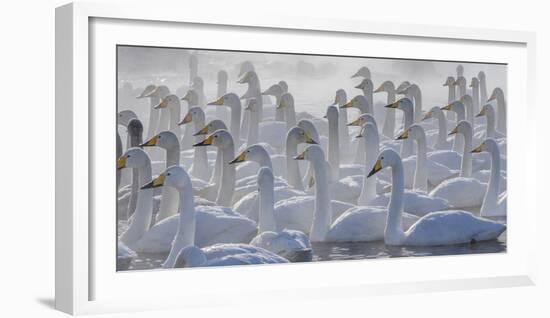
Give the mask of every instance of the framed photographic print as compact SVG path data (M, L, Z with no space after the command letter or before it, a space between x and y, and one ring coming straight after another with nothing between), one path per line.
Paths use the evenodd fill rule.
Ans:
M117 5L77 3L56 10L56 308L74 314L211 305L242 301L277 302L405 292L515 286L533 284L534 194L524 185L533 184L535 168L523 166L524 158L535 153L528 123L533 102L534 36L530 33L331 20L309 21L273 16L259 17L231 16L209 12L182 13L175 4L171 11L139 6L122 9Z

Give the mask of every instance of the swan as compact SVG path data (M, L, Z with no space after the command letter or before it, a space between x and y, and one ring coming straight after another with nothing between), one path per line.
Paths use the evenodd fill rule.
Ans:
M447 120L443 111L438 107L434 106L425 114L422 120L423 121L433 118L435 118L438 123L437 138L435 142L432 147L436 150L450 150L454 142L450 142L447 138Z
M161 100L161 102L153 108L157 109L167 109L169 112L169 126L167 130L171 131L179 137L181 133L178 122L179 122L181 114L181 106L179 98L175 94L170 94Z
M411 246L431 246L469 243L495 239L506 230L506 226L502 224L475 216L469 212L457 210L439 211L429 213L418 220L406 231L403 230L403 199L404 187L403 168L399 155L394 151L390 149L381 152L374 166L369 174L371 176L386 167L390 167L392 171L392 187L391 198L388 208L387 219L384 234L384 241L386 245Z
M190 87L190 90L197 92L198 96L198 105L202 107L205 105L206 98L204 92L204 82L201 76L195 76L192 83Z
M130 187L130 196L128 204L126 207L126 219L127 219L134 214L137 204L138 193L140 184L139 181L139 169L133 168L131 171L132 177L132 181ZM143 126L139 119L132 119L128 124L128 133L129 141L128 148L138 147L142 142ZM119 212L125 212L123 210Z
M170 113L169 109L165 108L161 109L155 108L162 100L171 94L169 88L164 85L158 85L156 90L151 93L150 96L152 98L151 103L154 101L158 103L154 105L151 105L155 112L160 112L158 115L158 122L156 125L154 132L149 137L162 131L169 130L170 126Z
M241 141L240 137L241 127L241 118L242 106L241 102L239 98L236 94L232 93L227 93L222 96L215 101L209 103L206 105L221 106L225 106L229 107L231 113L230 126L229 130L237 146L239 146Z
M449 179L444 181L436 187L430 193L431 196L441 198L447 200L452 207L459 208L464 208L480 206L482 202L487 185L472 177L472 154L470 151L472 148L472 129L469 122L463 120L450 132L450 136L459 133L463 135L465 142L463 148L460 173L458 177Z
M385 116L383 125L382 130L382 135L390 139L394 139L395 125L395 110L391 108L385 108ZM384 81L373 93L387 92L387 98L386 105L393 104L395 101L396 90L393 81Z
M481 70L478 74L477 78L479 79L480 95L480 99L481 103L486 103L486 102L488 99L488 93L486 81L486 74L482 71Z
M192 54L189 57L189 82L188 82L190 86L193 84L193 80L198 76L198 58L196 55Z
M192 165L189 172L193 176L199 179L206 181L210 180L210 173L208 163L208 158L207 153L205 148L194 148L193 159ZM177 125L186 125L192 123L194 127L193 135L195 135L199 130L205 126L205 114L203 109L198 106L193 106L195 107L190 107L187 113L184 117ZM202 136L195 136L195 142L199 142L202 140Z
M464 94L466 95L461 96L459 100L464 106L465 110L465 119L473 125L474 125L474 116L478 113L474 111L473 102L473 98L468 94Z
M490 178L480 211L480 216L504 216L507 214L506 207L506 196L499 200L500 176L500 154L497 142L494 139L488 138L481 143L478 147L474 148L471 152L474 153L478 153L483 151L488 152L491 156L491 173Z
M457 64L456 71L457 77L463 77L464 75L464 69L463 65L459 64L458 66Z
M315 141L325 149L328 147L328 142L326 137L321 137L318 132L313 122L307 119L301 119L297 124L298 127L302 128L311 139ZM308 163L306 172L305 172L302 185L303 183L308 188L312 188L314 180L313 177L313 171L311 165Z
M385 221L387 212L383 208L369 207L353 207L347 210L342 214L333 222L332 220L333 214L331 210L331 192L329 188L329 174L325 167L324 151L317 145L311 145L301 154L294 159L299 160L309 160L314 168L315 181L315 200L313 218L309 235L310 242L339 242L362 241L373 241L382 239L384 231ZM406 223L412 224L417 218L413 216L405 215Z
M227 94L228 77L228 73L224 70L219 70L217 74L217 91L216 95L218 99ZM217 106L215 114L216 118L226 121L228 120L227 110L222 108L218 107ZM240 116L239 118L239 123L240 121ZM239 129L240 127L240 122L239 124Z
M274 184L274 177L272 171L267 167L263 167L259 170L257 179L259 198L259 208L258 235L251 240L250 244L254 246L260 247L291 260L300 258L300 255L306 254L309 256L306 260L311 260L311 245L308 236L302 232L286 229L278 232L274 212L275 197Z
M481 111L475 116L478 117L486 116L487 120L486 130L484 134L483 139L490 138L496 139L500 139L505 138L504 134L497 131L495 126L496 118L496 112L491 104L485 104L481 109Z
M480 103L481 105L480 98L480 83L478 78L474 76L471 80L469 87L472 89L473 107L473 112L477 114L480 110ZM484 103L487 101L481 101Z
M304 191L304 187L302 181L299 164L292 158L298 155L298 144L302 143L311 144L318 144L303 128L297 126L290 129L287 134L285 152L286 162L285 177L290 186L298 190Z
M372 102L370 105L366 97L362 95L358 95L353 98L348 102L339 108L348 108L353 107L358 108L361 114L369 114L374 116ZM363 157L362 155L364 151L364 143L360 142L357 145L357 150L355 158L353 162L357 164L362 161Z
M370 113L374 116L374 107L373 109L374 101L373 97L374 89L374 85L372 81L368 78L364 78L361 82L361 83L354 87L362 90L364 98L366 98L367 102L367 104L371 109Z
M273 84L273 85L263 92L262 91L262 95L270 96L274 96L275 98L275 104L273 105L279 105L281 100L281 97L285 92L282 87L278 84ZM275 120L278 121L284 121L284 110L281 108L276 108L275 115Z
M162 266L164 268L172 268L176 266L206 266L208 257L221 258L236 254L233 250L242 246L246 248L246 244L218 244L208 247L203 250L199 248L204 242L206 232L213 236L233 238L231 234L238 234L237 230L246 230L238 227L235 221L246 220L237 215L231 216L206 212L201 207L195 207L191 180L189 176L181 166L172 166L156 178L141 188L145 190L163 186L169 186L175 188L179 195L178 215L166 220L153 228L150 232L156 228L163 226L166 231L162 233L165 239L168 235L172 238L168 243L169 254ZM260 255L269 256L280 263L287 261L283 258L259 248L254 248ZM181 255L181 252L189 251L191 247L203 257L200 263L196 262L196 258L185 254ZM249 220L248 225L253 228L253 233L256 232L256 224ZM164 225L168 223L172 226L169 229ZM208 253L215 249L214 255ZM226 243L240 243L238 242L222 242ZM211 209L216 207L207 207Z
M186 125L184 129L183 135L181 139L181 150L185 151L186 150L192 149L192 144L194 143L193 136L193 129L192 125ZM200 106L199 101L199 95L197 91L190 89L186 93L181 99L187 102L188 108L187 106L187 111L196 106Z
M351 78L364 77L362 78L370 79L371 77L371 73L368 67L363 66L355 73L351 76Z
M448 99L447 104L449 104L453 103L456 99L456 88L454 85L455 81L456 81L454 77L453 76L449 76L443 85L444 87L448 87ZM456 116L454 112L447 112L446 116L448 121L452 121L456 119Z
M246 146L251 146L260 142L265 145L269 146L271 152L279 152L283 146L283 142L279 136L286 134L286 123L283 122L269 121L260 122L259 112L260 106L256 98L250 98L245 109L250 113L249 118L250 120L248 128L249 128ZM279 170L275 170L276 174Z
M492 102L490 101L496 100L497 106L496 111L497 109L497 125L496 129L506 135L506 102L504 97L504 93L502 89L497 86L493 91L487 102Z
M456 115L456 124L466 119L466 113L465 106L462 102L458 100L459 101L454 101L447 105L441 108L441 110L454 112ZM458 135L454 138L452 150L459 153L464 146L464 138L460 135Z
M401 94L403 94L407 96L411 96L414 101L414 111L413 122L418 122L421 120L422 110L422 95L421 90L419 86L415 84L412 84L398 92Z
M453 85L458 88L458 96L459 98L465 95L466 93L467 80L462 76L457 76L457 77Z
M393 103L385 106L386 108L399 109L404 112L404 130L408 129L412 125L414 121L414 110L413 105L411 99L404 97ZM412 140L406 139L402 144L400 150L401 157L405 158L413 154L412 145L413 147ZM411 92L410 90L406 92Z
M283 110L284 114L284 120L286 123L286 128L287 130L295 126L296 124L296 117L293 94L288 93L284 93L281 97L278 105L276 109L279 110Z
M346 156L350 147L350 138L348 128L346 125L348 120L347 112L347 108L334 108L339 111L337 124L338 132L338 141L339 147L337 148L336 155L340 156L341 155ZM335 106L340 107L347 103L347 96L346 92L342 89L338 89L335 95L335 99L332 105L337 105Z
M160 101L160 97L157 97L155 93L158 87L155 85L151 84L146 86L146 88L135 98L139 99L148 98L150 99L150 106L149 121L148 125L146 138L150 138L155 134L155 130L158 123L159 118L159 114L158 110L152 108L157 105Z
M237 83L242 84L247 84L248 86L247 90L241 98L242 99L247 99L249 102L252 98L256 99L258 123L263 120L263 98L261 94L261 90L260 83L258 76L255 71L251 70L243 74L237 82ZM253 122L249 118L250 114L245 112L242 127L243 131L248 131L248 125ZM252 142L247 144L253 144Z
M379 136L376 122L373 117L371 122L367 122L363 125L357 138L363 138L364 140L363 155L364 159L363 163L365 167L369 167L373 165L379 153ZM377 182L377 178L368 178L364 177L360 194L357 203L362 206L366 206L369 202L375 198L377 193L376 188Z

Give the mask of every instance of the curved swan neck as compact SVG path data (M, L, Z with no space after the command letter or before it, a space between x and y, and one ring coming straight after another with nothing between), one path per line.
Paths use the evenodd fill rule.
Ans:
M301 175L298 162L293 159L297 154L297 141L290 133L287 137L286 142L286 178L290 185L296 189L300 190L304 189L301 178Z
M328 232L331 222L332 224L331 215L331 209L329 185L329 176L328 176L325 163L324 158L317 158L311 162L314 170L315 186L315 194L314 215L310 233L310 241L317 242L324 241Z
M240 132L241 128L240 125L241 117L241 113L242 107L240 103L238 105L234 105L230 106L231 112L231 120L230 129L231 135L233 136L235 144L240 144Z
M400 155L402 158L406 158L410 156L412 153L412 140L410 139L405 139L401 145L400 151ZM404 112L404 129L407 129L413 124L414 120L414 113L412 108L407 107L402 109Z
M259 127L259 122L260 120L259 116L259 112L255 111L249 111L249 127L247 141L247 145L250 146L254 144L258 143Z
M395 138L394 137L395 127L395 109L391 108L386 108L385 113L385 118L383 128L383 135L391 139ZM387 104L391 104L395 102L396 96L395 89L391 88L391 89L387 90Z
M436 117L438 121L438 144L442 145L446 143L447 141L447 121L443 113L441 112L434 112L434 117Z
M491 169L490 178L480 211L480 214L483 215L489 214L496 209L500 185L500 155L498 149L493 149L492 146L489 152L491 157Z
M147 130L147 134L146 138L152 138L155 134L158 125L159 117L159 111L153 107L160 103L160 97L153 95L150 98L149 122Z
M274 205L275 201L274 190L274 185L273 178L270 178L270 180L264 180L259 186L259 212L258 229L258 233L262 233L266 231L277 231L276 222L274 216Z
M428 191L427 176L427 148L426 137L424 133L423 133L415 139L417 144L417 155L416 166L413 184L413 189L416 190L426 192Z
M236 174L235 165L229 164L229 162L233 159L235 155L235 151L233 141L226 147L222 148L222 172L221 179L222 183L219 189L217 197L216 202L219 205L228 207L231 206L233 195L235 188L235 182Z
M180 147L178 142L177 144L170 148L166 148L166 168L167 168L174 165L179 165L180 157Z
M461 165L461 169L460 176L463 177L471 177L472 171L472 154L470 151L472 148L472 133L471 128L470 130L464 131L464 143L462 160Z
M367 177L368 173L368 167L374 166L374 165L379 153L379 136L377 130L377 128L373 126L373 129L368 131L367 134L363 137L365 146L364 148L365 152L365 167L367 167L364 171L363 183L360 195L358 199L358 205L366 205L372 200L376 197L376 189L377 179L376 175L370 176L372 177Z
M486 132L486 137L489 138L495 138L496 133L495 114L494 109L491 107L487 107L486 110L486 117L487 121Z
M328 157L328 161L331 167L333 180L339 179L339 175L340 159L339 154L340 150L339 129L339 124L338 122L339 118L329 118L329 134L328 153L329 153Z
M401 160L399 160L391 166L392 172L392 186L391 195L388 207L388 213L384 237L386 243L393 244L400 244L404 238L404 233L402 227L403 198L404 192L404 181L403 166Z

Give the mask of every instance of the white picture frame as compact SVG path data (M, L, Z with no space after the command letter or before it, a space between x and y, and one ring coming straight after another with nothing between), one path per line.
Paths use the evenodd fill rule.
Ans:
M520 156L537 156L534 140L534 125L529 125L530 118L527 110L534 108L535 55L535 34L526 32L488 30L360 21L302 19L277 16L229 15L213 12L187 12L182 4L173 4L159 8L141 5L121 6L114 1L102 4L81 2L69 4L56 9L56 294L56 309L72 314L83 314L153 309L221 305L245 301L266 302L287 302L298 297L302 300L388 294L421 291L437 291L530 285L534 283L536 254L534 250L536 209L534 193L526 190L526 185L535 183L535 166L523 166ZM475 60L489 62L500 56L510 64L508 104L523 107L510 107L508 128L509 132L509 207L508 252L504 254L471 256L404 259L362 262L328 262L321 264L296 264L289 266L260 266L241 268L208 269L104 274L114 263L98 269L96 260L114 258L114 253L101 253L101 240L89 239L102 220L90 217L90 211L100 206L108 206L109 202L90 199L95 193L93 181L114 179L114 169L96 177L98 156L109 156L109 152L99 151L96 142L114 135L109 131L102 133L94 129L98 116L113 125L103 112L98 112L91 106L99 99L111 100L109 94L98 96L89 93L98 87L92 76L115 75L114 69L93 69L98 65L109 64L109 56L104 61L91 45L104 32L92 24L100 20L142 24L154 23L166 33L183 26L218 28L244 29L248 32L275 32L309 34L314 31L317 37L349 41L362 37L383 41L406 41L411 48L410 57L438 58L436 50L431 53L413 47L430 42L453 46L486 45L489 53ZM157 298L148 296L136 301L128 298L138 283L154 290ZM191 287L184 290L155 289L155 284L182 279ZM113 36L102 44L107 47L122 40L116 37L124 32L112 32ZM415 276L383 274L401 272L405 268L414 270ZM448 268L447 272L438 272L424 266ZM166 36L157 40L157 45L169 44ZM115 149L115 139L105 145L106 149ZM123 44L133 44L129 34ZM467 56L467 50L463 50L455 56ZM513 213L521 207L522 218ZM217 283L221 286L215 290L207 288ZM144 46L156 44L143 39ZM288 281L281 280L282 275L288 276ZM254 50L253 45L242 49Z

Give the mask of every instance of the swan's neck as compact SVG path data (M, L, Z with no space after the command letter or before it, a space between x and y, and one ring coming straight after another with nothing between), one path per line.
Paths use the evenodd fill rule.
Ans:
M275 116L275 120L278 121L284 121L285 112L284 109L278 108L276 108L275 112L276 112ZM275 99L275 104L276 106L280 104L282 94L278 93L277 93L274 95Z
M250 111L249 114L249 127L247 141L247 145L250 146L254 144L258 143L259 125L259 112L257 111Z
M447 143L447 121L443 113L439 112L438 112L434 114L438 121L438 143L439 145L443 145Z
M414 90L414 121L419 123L422 117L422 94L420 89L419 88Z
M482 78L481 76L479 85L480 89L480 96L482 103L486 103L488 98L487 88L486 81L486 80L483 76Z
M296 139L291 136L289 136L286 141L286 178L289 184L294 188L300 190L304 189L301 178L301 175L298 162L293 159L297 154L297 143Z
M464 145L464 137L460 134L456 134L454 139L453 142L453 150L457 152L461 151ZM456 120L457 126L460 121L461 121L465 119L465 113L464 108L457 108L458 109L455 109L456 116Z
M125 244L131 246L139 240L149 229L151 222L153 203L153 189L142 189L138 191L137 206L133 221L127 231L122 234L121 239ZM145 165L139 168L139 184L143 185L149 183L152 179L151 164L149 160Z
M368 103L371 113L374 117L373 100L373 91L372 87L365 87L363 90L363 94L365 97ZM367 110L364 111L362 109L362 111L364 114Z
M456 90L455 86L451 85L449 85L448 88L448 104L450 104L456 100Z
M186 188L184 189L178 189L179 197L179 205L178 209L179 217L178 229L169 254L166 260L163 264L163 268L173 268L178 255L183 248L194 245L196 222L195 207L193 193L191 188Z
M391 196L388 207L388 213L385 231L384 238L386 244L399 245L404 241L405 237L402 227L403 198L404 192L404 181L403 166L401 161L399 161L392 166L392 185Z
M386 116L385 117L383 128L383 135L391 139L395 138L394 137L395 127L395 109L391 108L386 108L385 111ZM391 89L387 91L387 104L391 104L391 103L395 102L395 90Z
M178 124L179 121L181 116L181 107L179 103L175 103L169 107L170 117L170 130L175 133L178 138L180 137L180 128Z
M158 110L153 108L155 106L160 102L160 97L155 96L151 96L150 99L150 104L149 121L147 134L146 138L152 138L154 135L158 124L159 118L159 112Z
M506 134L506 103L504 99L504 96L499 94L497 97L497 130L504 134Z
M217 205L223 206L230 207L232 202L233 195L235 188L235 182L236 174L235 165L228 163L233 159L235 155L234 145L231 143L229 146L222 148L222 174L221 179L222 183L219 189L216 201Z
M470 151L472 148L472 134L471 129L470 131L466 131L464 135L463 134L464 142L463 153L461 165L461 171L460 176L463 177L471 177L472 171L472 154Z
M215 187L217 190L220 183L220 179L222 167L222 152L221 150L217 148L216 151L216 159L214 169L214 171L209 182L211 184L215 184Z
M290 104L285 107L285 112L287 127L287 131L289 130L296 125L296 115L294 105Z
M166 148L166 168L167 168L174 165L179 165L180 157L180 150L179 143L177 143L177 144L170 148Z
M472 124L473 127L474 123L474 114L473 105L469 102L468 101L464 103L465 111L466 111L467 121Z
M498 151L490 151L491 159L491 171L490 178L486 192L484 198L480 211L480 215L485 215L490 214L496 210L498 197L500 185L500 156Z
M314 171L315 185L315 192L314 215L310 233L310 240L313 242L319 242L324 241L328 232L331 222L332 224L331 215L331 202L329 188L329 178L324 159L320 159L318 160L312 161Z
M274 182L268 182L268 183L260 185L259 192L259 212L258 229L258 233L262 233L266 231L277 231L276 222L274 216L274 204L275 200L274 193Z
M231 118L230 131L235 143L238 145L240 144L240 134L241 126L240 128L241 114L241 108L240 104L235 106L231 106Z
M480 100L480 91L479 84L475 85L474 84L472 88L473 108L473 113L476 114L479 112Z
M162 195L160 204L159 211L156 217L156 221L157 223L166 218L171 216L175 214L178 208L178 202L177 197L178 197L176 189L169 187L162 187ZM172 147L166 149L166 168L176 165L179 165L180 157L179 158L180 150L179 143L175 143L177 144Z
M207 180L209 177L208 164L207 151L207 147L194 147L193 168L193 172L194 176L203 180ZM204 115L200 115L198 116L193 116L193 121L195 132L201 129L205 124ZM204 138L201 136L195 136L195 142L199 142Z
M328 155L328 161L331 167L332 173L332 180L338 180L339 178L340 156L339 158L340 146L338 120L329 120L329 132Z
M361 191L360 195L358 199L358 205L366 206L369 202L375 198L377 194L376 191L377 177L374 175L368 178L367 174L369 170L375 163L379 153L379 136L376 132L372 134L368 134L364 137L365 139L365 167L366 167Z
M220 98L227 93L227 81L220 81L218 82L217 91L217 98Z
M427 150L426 139L425 135L416 138L417 148L417 155L416 166L413 184L413 189L419 191L426 192L428 191L427 176Z
M401 145L400 154L401 158L405 158L409 157L412 153L412 148L413 146L412 139L407 139L403 140L403 142ZM413 123L414 121L414 114L413 109L409 108L405 108L404 110L403 108L404 114L404 130L408 129Z
M489 138L495 138L496 133L495 116L494 111L487 111L486 114L487 123L486 132L486 137Z
M169 130L171 126L170 119L170 110L165 108L163 108L156 111L160 111L159 120L159 121L155 134L157 134L163 131L168 130Z

